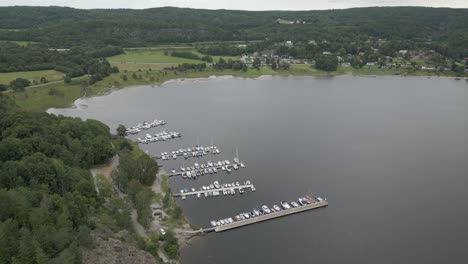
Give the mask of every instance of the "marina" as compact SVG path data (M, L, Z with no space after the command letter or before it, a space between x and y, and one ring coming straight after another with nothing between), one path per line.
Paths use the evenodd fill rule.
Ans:
M143 130L147 130L154 127L165 125L167 122L164 120L159 120L155 119L154 121L148 122L144 121L143 123L138 123L137 125L127 128L126 129L126 135L137 134Z
M244 163L240 162L236 157L232 163L228 160L213 162L209 161L205 164L194 163L194 166L181 167L179 172L174 169L171 170L171 174L169 174L169 177L182 176L189 179L195 179L200 176L207 174L215 174L219 172L225 171L229 173L246 167Z
M209 185L200 187L197 191L195 188L188 189L188 188L180 190L180 193L173 194L174 197L182 197L184 200L186 197L195 196L198 198L205 197L215 197L223 195L235 195L237 190L239 194L243 194L247 190L251 190L249 191L255 192L256 190L253 184L249 180L243 183L236 182L221 184L217 181L216 181Z
M213 154L211 155L220 154L221 152L218 147L214 146L206 146L208 147L200 146L194 146L196 147L185 148L170 152L162 152L160 157L158 157L159 159L166 160L172 159L175 160L180 157L182 157L185 159L202 157L208 155Z
M164 126L150 129L127 138L134 140L163 130L182 132L182 138L162 143L139 145L146 152L158 156L165 151L172 151L197 145L210 146L211 137L222 153L197 159L157 160L168 176L173 168L179 171L181 166L193 166L194 162L202 163L235 158L235 147L239 148L239 158L248 168L236 172L201 176L195 182L172 176L168 182L172 191L177 194L183 187L198 188L217 180L221 183L250 180L258 190L254 193L222 197L175 199L192 226L211 228L210 221L230 217L263 205L273 205L282 200L291 200L314 190L314 196L327 196L329 206L218 233L198 237L181 251L181 262L234 264L240 261L250 263L308 263L375 262L421 256L416 253L427 252L424 258L429 263L443 262L443 258L456 261L455 256L465 256L458 245L463 245L466 213L455 205L447 207L446 199L434 199L439 192L465 205L468 195L464 188L467 184L465 157L466 147L463 118L467 116L465 83L443 78L418 78L396 77L362 78L358 76L342 76L332 78L272 77L256 80L233 79L192 82L187 81L159 87L139 87L119 90L110 95L81 101L87 108L49 110L67 116L104 120L112 129L121 124L134 125L143 120L164 119L169 122ZM428 236L445 239L449 234L460 234L449 243L444 239L423 239ZM395 121L401 118L411 129L395 126ZM430 180L446 185L413 184ZM179 110L174 111L174 101L167 98L178 98ZM362 251L363 245L375 254L369 255ZM303 254L305 244L314 254ZM442 137L441 131L450 131L450 137ZM207 102L193 108L193 101ZM440 227L427 229L420 223ZM343 107L336 107L335 101L343 102ZM290 87L301 93L290 94ZM401 237L410 244L401 245ZM435 213L434 208L442 209L443 213ZM427 248L437 248L436 252L427 251ZM420 95L428 93L422 101ZM329 242L334 246L323 246ZM399 249L390 252L389 248Z
M210 221L212 228L205 229L206 232L209 231L221 232L237 228L244 226L261 222L297 213L328 206L328 203L326 199L321 197L313 198L309 196L298 198L298 201L286 202L283 201L278 204L271 207L264 205L259 209L256 208L249 212L245 212L232 217Z
M165 141L181 137L181 133L177 132L169 132L163 131L153 135L147 134L146 133L146 137L144 139L138 138L136 141L136 143L142 144L155 143L153 142Z

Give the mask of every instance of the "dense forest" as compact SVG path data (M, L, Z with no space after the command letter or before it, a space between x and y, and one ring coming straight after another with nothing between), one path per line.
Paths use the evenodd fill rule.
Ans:
M294 41L325 40L332 42L350 43L356 41L364 41L371 37L393 40L409 40L420 43L431 43L438 50L453 57L468 56L468 9L454 9L406 7L361 8L342 10L314 11L266 11L260 12L217 10L200 10L170 7L141 10L84 10L56 7L1 7L0 13L0 40L20 40L41 42L56 48L68 48L76 46L102 46L111 45L123 47L145 46L163 43L208 41L259 40L268 39L278 41L290 40ZM279 18L286 20L299 20L305 22L300 24L285 25L277 22Z
M107 161L115 152L111 145L111 138L108 127L100 122L93 120L82 121L79 119L40 113L25 112L17 107L8 99L0 93L0 176L0 263L80 263L79 248L93 246L90 233L94 226L91 216L99 209L103 201L96 193L91 175L87 168Z
M32 71L37 70L45 70L54 69L64 73L72 77L79 76L86 74L94 74L96 59L115 55L124 52L121 48L110 46L92 49L76 48L69 51L60 51L49 49L41 45L30 45L25 47L11 42L0 43L0 72Z

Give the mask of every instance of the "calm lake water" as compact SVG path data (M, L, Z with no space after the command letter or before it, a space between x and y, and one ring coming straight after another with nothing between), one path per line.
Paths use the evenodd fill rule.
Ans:
M160 86L141 86L118 91L106 96L79 100L75 109L50 109L53 113L102 120L114 130L118 124L133 125L143 120L164 119L168 121L167 126L150 129L151 135L161 130L182 132L183 137L172 141L142 145L143 149L154 155L198 144L209 145L212 140L222 151L222 155L200 159L207 160L232 159L238 146L240 158L248 168L229 174L205 175L197 180L171 179L173 190L189 187L200 187L219 179L221 183L250 180L257 186L257 192L233 196L179 201L190 223L207 228L210 220L229 217L265 204L271 205L283 200L291 200L310 192L327 197L330 204L327 208L318 209L218 234L213 233L193 239L182 251L182 263L421 263L468 263L468 82L443 78L365 77L342 76L337 77L266 77L254 80L234 78L176 81ZM166 169L179 168L183 163L179 161L161 162ZM193 165L194 159L184 164Z

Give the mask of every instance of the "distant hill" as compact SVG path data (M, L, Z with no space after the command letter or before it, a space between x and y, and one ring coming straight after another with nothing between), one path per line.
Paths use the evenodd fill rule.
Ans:
M296 40L325 39L332 42L362 40L370 36L379 38L442 42L446 41L464 43L468 38L468 9L427 8L419 7L400 7L360 8L341 10L315 11L260 11L202 10L170 7L141 10L111 9L82 10L62 7L0 7L0 40L22 40L42 42L54 47L67 47L89 45L112 45L126 47L146 46L163 43L208 41L257 40L271 39L278 40ZM277 21L305 21L300 24L284 24Z

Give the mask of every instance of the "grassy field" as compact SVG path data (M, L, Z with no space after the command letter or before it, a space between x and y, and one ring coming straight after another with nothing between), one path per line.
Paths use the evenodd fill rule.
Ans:
M4 73L0 73L0 84L8 84L13 80L17 78L22 78L27 79L33 82L34 80L40 82L38 81L42 78L40 77L45 77L49 82L63 79L64 74L54 70L46 70L42 71L38 71L18 72Z
M77 81L73 84L66 84L62 82L61 83L51 84L46 86L34 87L28 89L24 92L18 92L6 93L6 95L12 97L20 107L27 110L36 111L44 111L51 107L58 108L62 108L70 106L75 100L83 96L83 90L81 85Z
M36 44L40 42L26 41L1 41L0 39L0 42L10 42L15 43L21 46L28 46L30 44Z
M116 56L110 57L107 59L112 63L168 63L172 64L187 63L202 63L203 61L199 60L195 60L183 58L174 57L170 56L171 52L176 50L178 51L182 50L196 54L200 56L205 56L198 52L195 48L188 46L157 46L159 47L140 49L129 49L125 50L125 54L121 54ZM227 56L221 56L225 59L239 59L239 57ZM215 61L219 60L220 56L212 56ZM169 54L167 55L163 54L166 50Z

